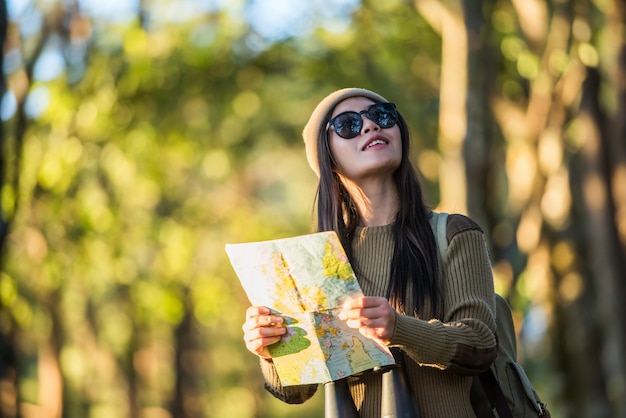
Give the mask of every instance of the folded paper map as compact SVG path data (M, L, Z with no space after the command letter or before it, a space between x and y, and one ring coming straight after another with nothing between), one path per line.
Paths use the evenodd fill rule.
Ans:
M329 382L381 366L394 364L393 357L387 347L361 335L358 331L350 328L337 316L346 298L362 296L362 292L343 248L335 232L331 231L269 241L226 245L226 251L233 267L252 305L269 307L275 314L283 317L287 332L280 341L268 347L272 355L276 370L283 386Z

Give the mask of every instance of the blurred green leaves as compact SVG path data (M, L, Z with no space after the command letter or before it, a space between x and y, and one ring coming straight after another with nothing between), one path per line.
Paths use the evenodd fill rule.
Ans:
M314 16L311 33L271 43L243 20L246 1L232 2L178 23L151 20L150 4L159 5L160 15L176 2L141 2L147 8L131 22L109 23L71 13L55 22L69 51L84 42L84 55L54 79L24 82L28 68L17 69L7 77L16 98L22 98L21 88L34 93L31 112L22 106L6 125L9 139L22 141L19 180L2 185L2 213L15 216L0 278L0 328L17 336L21 365L20 396L31 408L47 408L39 387L63 387L64 416L227 417L319 417L322 395L301 406L284 405L264 392L256 358L245 350L240 331L248 302L224 253L224 243L279 238L311 231L316 179L304 156L301 132L313 107L331 90L351 86L371 88L394 100L408 120L414 143L412 157L424 175L424 192L431 207L438 203L442 158L439 148L439 93L441 78L441 37L416 10L416 4L398 1L367 2L335 21ZM587 24L579 17L573 28L577 54L554 47L545 63L535 43L522 33L515 8L507 2L490 3L490 31L481 38L500 59L484 73L493 76L492 107L502 112L497 128L481 120L493 140L484 154L496 162L488 174L494 183L485 205L494 219L491 234L498 250L510 257L495 264L497 284L504 293L514 287L523 303L548 286L546 269L549 252L541 247L527 269L518 252L537 248L545 220L561 227L540 211L527 209L529 197L537 194L536 172L555 174L550 187L565 191L569 179L559 165L582 148L585 140L575 120L566 134L567 153L554 146L559 137L537 139L543 148L539 162L534 145L521 137L529 123L524 117L530 90L547 74L555 78L571 73L573 60L596 66L600 57ZM568 209L567 194L552 193L544 206ZM578 295L583 285L579 276L569 275L569 294ZM37 38L24 39L23 54L34 53ZM569 82L567 103L575 102L577 78ZM20 157L5 143L10 163ZM60 377L41 370L60 370Z

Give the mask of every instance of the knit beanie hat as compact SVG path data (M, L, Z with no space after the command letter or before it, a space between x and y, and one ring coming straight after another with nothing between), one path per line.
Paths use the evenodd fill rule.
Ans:
M318 138L321 131L326 129L329 117L336 105L346 99L354 97L364 97L372 100L377 103L384 102L388 102L385 98L374 92L361 88L345 88L335 91L327 96L317 105L312 114L303 131L303 137L307 159L309 164L315 173L319 176L320 172L317 153Z

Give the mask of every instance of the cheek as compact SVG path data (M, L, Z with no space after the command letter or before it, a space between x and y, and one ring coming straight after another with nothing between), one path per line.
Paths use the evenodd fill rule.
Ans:
M329 142L329 147L332 159L334 160L336 164L341 165L341 159L346 153L346 145L345 141L339 140L336 138L331 138Z
M397 148L400 152L402 155L403 150L402 139L400 130L398 126L397 125L392 128L394 130L393 135L395 141L393 141L397 144Z
M401 132L399 126L396 124L392 129L391 127L392 133L392 134L397 141L401 144L402 140L401 135L402 137Z

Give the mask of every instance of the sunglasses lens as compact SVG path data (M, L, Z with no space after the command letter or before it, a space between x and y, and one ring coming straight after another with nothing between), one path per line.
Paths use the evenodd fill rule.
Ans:
M344 139L349 139L354 138L359 135L363 127L363 121L361 115L365 113L367 117L383 129L391 128L397 123L398 115L394 104L390 103L378 103L371 106L366 110L360 112L348 111L340 114L334 118L329 122L337 134Z
M369 118L382 128L385 129L393 127L397 121L397 113L394 106L389 103L384 103L380 104L377 104L369 108L367 113Z
M361 117L358 113L354 112L346 112L336 117L333 122L333 127L336 133L341 137L347 139L353 138L359 135L362 127L362 121Z

